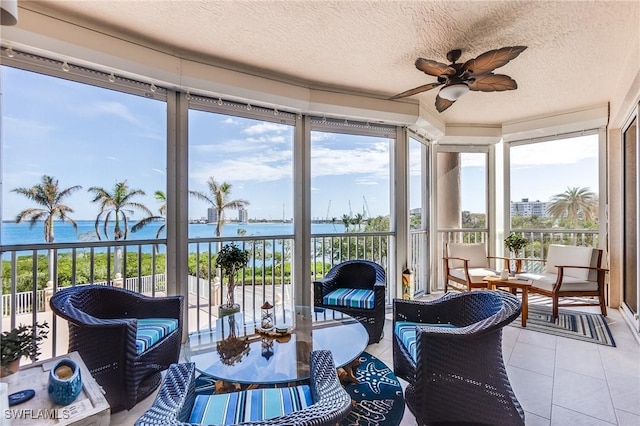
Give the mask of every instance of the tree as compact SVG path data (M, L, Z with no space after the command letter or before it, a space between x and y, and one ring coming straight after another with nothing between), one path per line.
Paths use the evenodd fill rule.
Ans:
M60 190L58 180L48 175L43 175L40 183L29 188L23 187L13 189L12 192L22 195L34 202L41 207L29 208L22 211L16 216L16 222L20 223L25 220L29 220L31 229L38 221L44 220L44 238L46 243L53 243L55 239L54 228L54 221L56 217L63 222L70 221L77 233L77 223L68 215L74 212L72 208L62 203L63 199L69 196L81 188L81 186L77 185ZM50 249L49 254L49 280L53 280L54 251Z
M162 203L158 210L160 215L151 215L146 217L142 219L134 225L130 230L135 233L140 230L150 223L158 221L162 221L163 223L158 229L156 233L156 239L160 238L160 236L165 229L166 225L166 215L167 203L165 192L158 190L154 194L155 199Z
M54 231L54 221L56 217L63 222L69 221L77 232L77 224L68 214L73 212L72 208L62 203L63 199L80 189L79 185L74 186L60 190L58 180L48 175L43 175L41 179L41 183L28 188L25 187L12 189L12 192L22 195L41 206L41 208L29 208L22 211L16 216L16 222L20 223L25 220L29 220L31 229L38 221L44 220L44 238L46 243L53 243L55 238Z
M230 209L239 209L251 204L247 201L242 199L233 200L229 200L232 185L226 182L219 184L215 181L214 177L210 177L207 182L207 193L196 191L190 191L190 194L195 197L210 204L217 212L216 235L217 237L221 236L221 232L224 221L224 211Z
M348 232L349 230L350 224L352 223L352 219L350 215L344 214L343 214L341 219L345 227L345 232Z
M554 195L551 199L551 203L547 211L556 220L566 216L569 228L575 228L581 216L587 221L591 221L597 216L598 200L597 194L589 190L589 188L569 187L564 193Z
M351 223L356 227L357 231L360 231L361 230L361 226L364 220L364 218L363 214L359 213L358 213L352 218L352 222Z
M139 189L130 189L125 179L125 181L115 183L112 193L101 187L92 187L87 190L94 195L92 202L100 203L100 211L97 216L95 222L95 229L98 239L102 240L99 227L102 220L104 237L109 239L109 224L112 219L114 222L113 237L115 241L124 240L127 238L129 230L129 216L133 215L136 209L141 211L151 217L153 213L143 204L131 200L137 196L142 196L146 195L144 191ZM123 227L120 226L122 221Z
M115 183L112 193L101 187L92 187L87 190L95 196L92 201L100 204L100 210L95 221L95 231L99 240L102 240L99 227L101 222L103 223L103 231L105 239L109 239L109 225L112 219L114 223L113 234L114 241L126 240L129 232L129 216L133 215L135 210L139 210L148 216L152 216L152 212L143 204L131 200L137 196L145 196L145 191L138 189L130 189L125 179L125 181ZM121 249L117 246L114 264L114 271L116 274L120 272L120 265Z

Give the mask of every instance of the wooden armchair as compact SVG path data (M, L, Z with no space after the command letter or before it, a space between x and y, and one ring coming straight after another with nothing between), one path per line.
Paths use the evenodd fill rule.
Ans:
M596 298L593 302L586 300L572 301L571 306L600 306L602 315L607 316L605 296L605 273L609 271L601 267L603 250L595 248L552 244L548 248L547 259L527 259L528 262L540 261L545 263L544 270L540 273L522 273L518 276L532 280L532 285L528 291L553 298L552 313L554 318L558 318L559 299L563 297L582 297L586 296Z
M487 256L485 243L446 243L443 260L445 281L444 288L447 293L449 286L462 290L470 291L473 289L481 289L487 287L487 283L483 281L484 277L497 275L495 270L489 267L489 259L502 259L508 262L508 258L491 256Z

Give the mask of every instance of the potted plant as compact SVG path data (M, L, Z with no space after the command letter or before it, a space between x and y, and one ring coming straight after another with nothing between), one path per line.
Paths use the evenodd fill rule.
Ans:
M515 256L516 268L516 273L521 272L522 266L522 260L520 257L520 251L524 248L529 244L529 240L524 237L521 233L511 233L504 241L505 245L510 252Z
M234 244L226 244L221 249L217 255L216 260L216 266L221 268L223 274L227 279L227 291L226 304L219 305L219 317L221 317L239 312L240 306L236 304L234 298L235 276L237 271L243 268L248 264L249 254L246 250L241 249Z
M49 331L49 327L47 322L40 324L36 322L34 325L21 325L9 331L3 332L0 336L1 359L0 362L0 376L5 376L15 373L19 367L20 360L23 356L35 361L40 354L40 345L47 336Z

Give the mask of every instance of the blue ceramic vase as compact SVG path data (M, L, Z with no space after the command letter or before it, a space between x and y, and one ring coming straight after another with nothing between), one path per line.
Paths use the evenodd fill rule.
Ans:
M68 405L76 399L82 390L82 381L79 367L72 359L62 359L56 363L50 371L48 383L48 394L50 399L57 405Z

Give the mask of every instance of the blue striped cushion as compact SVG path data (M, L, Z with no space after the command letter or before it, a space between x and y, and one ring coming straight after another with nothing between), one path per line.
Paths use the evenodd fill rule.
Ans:
M251 422L265 420L284 415L307 407L313 404L310 388L307 384L294 387L257 389L216 395L197 395L188 423L215 425L235 424L243 422Z
M178 320L169 318L147 318L138 320L136 336L136 350L138 355L141 354L170 333L177 329L178 325Z
M374 309L374 290L358 289L340 288L331 292L324 296L323 301L324 305L342 306L354 308Z
M395 325L394 334L398 336L404 347L407 349L413 360L417 362L416 349L416 326L446 327L447 328L458 328L451 324L433 324L410 322L398 321Z

